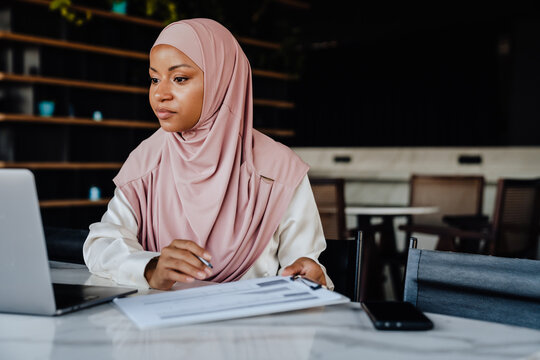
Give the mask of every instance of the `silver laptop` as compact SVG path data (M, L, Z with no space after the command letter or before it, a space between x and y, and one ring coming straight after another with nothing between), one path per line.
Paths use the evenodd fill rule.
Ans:
M52 284L45 240L36 188L33 174L27 169L0 169L0 312L48 315L58 315L110 301L116 297L124 296L138 291L130 288L81 285Z

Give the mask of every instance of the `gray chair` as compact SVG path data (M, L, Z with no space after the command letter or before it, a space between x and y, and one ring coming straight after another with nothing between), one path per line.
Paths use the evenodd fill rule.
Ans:
M496 257L495 256L416 249L416 245L410 245L405 276L405 286L403 300L414 304L422 311L463 317L540 329L540 261L536 260Z

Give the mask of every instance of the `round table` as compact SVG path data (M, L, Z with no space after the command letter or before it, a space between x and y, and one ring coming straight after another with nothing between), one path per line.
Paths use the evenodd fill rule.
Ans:
M391 205L387 206L381 205L365 206L360 205L356 206L345 206L345 215L378 216L401 216L414 215L431 214L435 213L439 211L438 207L432 206L401 206Z
M396 239L393 218L403 216L422 215L433 214L439 211L438 207L432 206L412 206L390 205L373 205L351 204L345 207L345 215L355 215L357 219L356 229L362 231L364 240L368 245L366 248L376 249L378 251L370 251L369 258L365 258L368 263L366 268L368 272L370 280L378 279L382 281L383 276L384 264L389 266L392 288L396 299L401 301L402 289L402 282L401 267L405 265L405 257L397 251ZM368 296L375 300L385 300L381 284L373 281L369 281L366 290ZM371 218L382 218L382 224L373 225L371 222ZM380 233L380 241L377 247L375 241L375 234ZM373 273L377 273L377 277L371 276Z

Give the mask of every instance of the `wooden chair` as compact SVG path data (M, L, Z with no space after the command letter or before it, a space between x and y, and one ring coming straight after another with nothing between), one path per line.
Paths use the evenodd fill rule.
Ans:
M539 239L540 207L540 179L498 179L496 200L491 224L478 223L475 229L477 234L468 234L466 238L483 239L486 243L486 252L492 255L508 257L536 259ZM456 234L460 239L466 237L461 234ZM469 225L469 231L474 225Z
M481 242L480 252L503 257L514 257L536 259L538 246L540 211L540 179L498 179L497 191L492 223L488 223L484 219L476 217L460 216L456 217L448 216L444 219L452 226L426 226L420 231L437 235L447 239L451 239L450 243L459 245L448 250L459 250L460 246L464 247L469 241Z
M340 178L310 178L311 186L320 215L324 233L326 238L333 239L344 239L348 238L346 227L345 218L344 183L344 179Z
M410 183L410 206L438 206L439 212L435 214L410 216L407 225L402 225L398 228L406 232L406 238L410 238L412 233L423 233L433 235L438 235L439 238L436 246L436 250L455 250L457 245L453 243L454 238L436 230L444 225L443 216L459 216L464 215L482 218L482 206L484 186L484 176L420 175L416 174L411 176Z

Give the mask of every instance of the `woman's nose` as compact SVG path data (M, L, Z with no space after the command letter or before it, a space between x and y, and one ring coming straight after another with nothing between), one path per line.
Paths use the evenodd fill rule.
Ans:
M157 86L155 91L154 93L154 97L159 101L169 100L173 97L172 96L171 90L169 84L166 82L160 82Z

